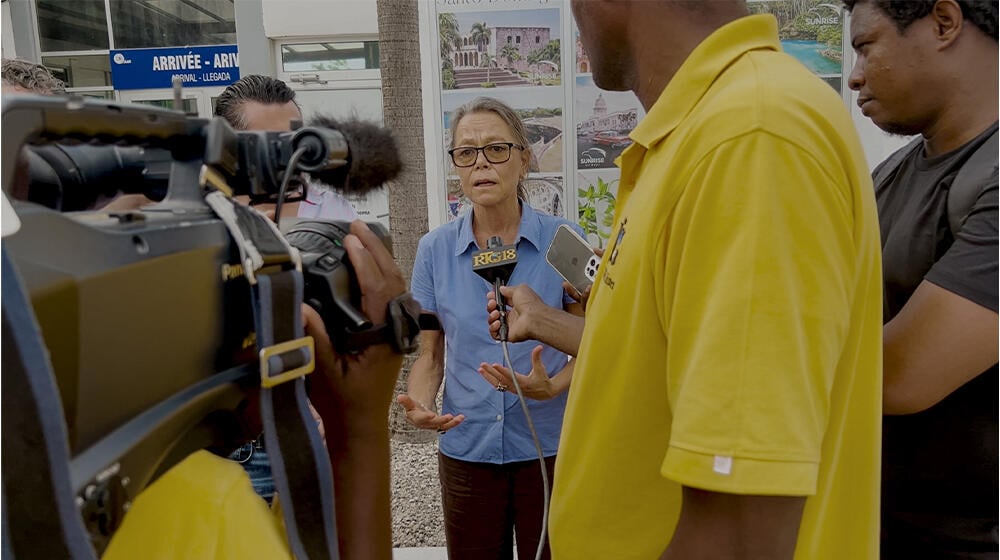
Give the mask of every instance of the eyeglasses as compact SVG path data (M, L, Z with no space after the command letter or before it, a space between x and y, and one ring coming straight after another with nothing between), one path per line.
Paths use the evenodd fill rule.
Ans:
M478 154L481 150L487 161L494 164L505 163L510 159L511 153L511 148L524 149L524 147L510 142L501 142L499 143L492 143L481 147L463 146L458 147L448 150L453 162L456 167L469 167L474 165L478 158Z

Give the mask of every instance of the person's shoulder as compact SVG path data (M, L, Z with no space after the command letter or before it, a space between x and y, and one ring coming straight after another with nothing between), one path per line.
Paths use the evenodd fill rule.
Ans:
M713 121L713 129L732 138L751 132L761 132L796 141L810 136L809 132L818 128L843 135L853 133L854 127L847 107L837 91L787 53L771 51L756 51L750 53L726 70L712 87L705 117Z

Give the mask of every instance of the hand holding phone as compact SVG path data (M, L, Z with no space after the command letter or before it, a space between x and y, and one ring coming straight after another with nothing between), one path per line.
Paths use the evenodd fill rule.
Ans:
M582 294L593 284L600 260L587 241L569 226L564 224L558 228L546 254L546 260L562 277Z

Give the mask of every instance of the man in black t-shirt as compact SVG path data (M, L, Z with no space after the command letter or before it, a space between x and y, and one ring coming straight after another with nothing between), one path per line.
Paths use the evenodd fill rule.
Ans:
M887 133L923 136L921 141L904 148L876 170L876 194L882 231L885 292L882 559L941 558L997 558L998 488L998 238L997 151L995 143L998 115L997 0L914 0L902 3L883 0L844 0L851 13L851 41L858 59L848 81L864 114ZM986 158L991 173L975 173L970 186L967 172L956 182L958 171ZM974 191L963 209L949 191L952 187ZM961 216L956 227L948 214Z

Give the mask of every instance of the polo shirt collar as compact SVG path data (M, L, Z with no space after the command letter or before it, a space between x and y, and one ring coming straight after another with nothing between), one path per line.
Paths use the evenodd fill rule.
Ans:
M542 245L541 234L541 219L535 210L529 205L520 200L521 218L519 225L517 242L525 240L532 244L537 250ZM458 233L454 250L455 257L467 252L470 246L477 247L472 227L472 221L473 213L471 209L457 218L460 222L458 226Z
M671 132L694 108L716 79L732 62L752 50L781 50L776 19L770 13L744 17L729 23L713 32L694 49L668 84L646 116L631 133L630 137L638 144L647 149Z

